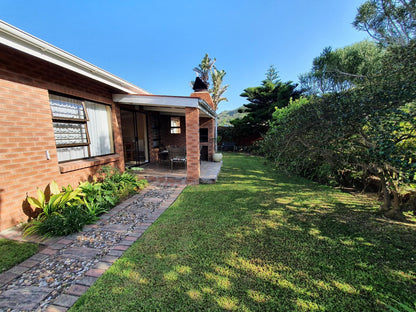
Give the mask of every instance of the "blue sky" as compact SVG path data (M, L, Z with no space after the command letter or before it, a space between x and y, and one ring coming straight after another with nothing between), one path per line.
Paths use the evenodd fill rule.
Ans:
M106 0L73 0L67 1L49 0L0 0L0 19L9 23L155 94L170 95L189 95L192 91L188 83L195 78L194 68L206 53L217 59L217 67L226 71L225 83L230 85L226 95L230 102L221 102L218 111L234 109L246 103L244 98L239 96L245 88L259 85L264 78L267 70L272 63L278 70L282 81L290 80L297 82L299 74L310 70L313 58L319 55L325 46L339 48L368 38L366 33L355 30L351 25L359 6L365 0L257 0L253 1L235 0L186 1Z

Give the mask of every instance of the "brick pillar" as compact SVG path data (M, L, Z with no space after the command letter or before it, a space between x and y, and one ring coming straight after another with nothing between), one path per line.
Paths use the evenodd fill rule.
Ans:
M125 170L125 163L124 154L123 143L121 125L121 116L120 109L119 105L113 105L114 111L112 115L112 125L114 137L115 153L119 154L120 155L120 159L117 167L123 171Z
M212 157L215 152L215 119L210 119L206 124L206 125L208 128L209 143L208 148L208 160L211 161L212 161Z
M190 184L199 184L200 170L200 153L199 130L199 109L197 108L186 107L185 110L186 137L187 163L187 182Z

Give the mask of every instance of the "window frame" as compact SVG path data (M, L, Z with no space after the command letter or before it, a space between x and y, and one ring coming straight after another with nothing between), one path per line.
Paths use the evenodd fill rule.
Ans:
M175 134L173 135L180 134L181 134L181 117L177 116L171 116L170 119L170 134ZM177 119L179 125L177 126L172 126L172 123L174 119ZM177 130L178 128L179 132L175 132L174 130Z
M74 118L55 116L51 106L52 123L71 124L80 124L84 125L85 129L85 138L87 142L83 143L59 144L56 141L55 130L54 128L55 144L57 150L61 148L80 147L87 146L87 157L76 158L65 160L58 161L58 163L64 163L79 160L115 154L114 137L114 131L112 125L110 131L109 131L111 136L110 140L113 144L112 148L113 152L112 153L95 156L91 156L91 142L88 127L88 123L90 120L88 116L88 112L86 106L86 102L90 102L111 107L110 108L110 119L112 119L112 115L113 113L111 105L106 104L98 102L58 93L53 92L49 92L49 97L50 105L53 96L76 100L81 102L82 107L84 115L84 119L78 118Z

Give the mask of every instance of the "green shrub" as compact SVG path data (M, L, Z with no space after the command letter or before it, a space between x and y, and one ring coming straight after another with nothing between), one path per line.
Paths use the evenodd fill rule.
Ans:
M37 218L28 223L25 227L25 235L38 234L45 237L56 236L64 236L82 230L83 226L95 222L99 216L113 207L121 200L147 186L147 180L138 180L136 176L128 172L121 173L118 169L109 166L105 166L100 170L101 178L99 183L96 178L94 183L86 182L81 183L75 190L70 185L61 191L56 183L52 181L49 186L50 192L38 190L37 194L37 198L29 197L27 199L32 208L39 208L41 211Z
M68 206L60 213L54 213L50 215L44 215L31 222L25 231L25 235L29 235L35 233L44 237L63 236L80 231L85 224L89 223L90 219L88 215L82 207L83 206Z

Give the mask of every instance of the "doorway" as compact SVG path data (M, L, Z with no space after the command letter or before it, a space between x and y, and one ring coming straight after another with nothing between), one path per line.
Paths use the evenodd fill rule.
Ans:
M125 163L126 167L130 167L140 165L149 162L148 142L147 133L147 127L146 114L140 112L124 109L120 109L121 119L121 123L123 143Z

